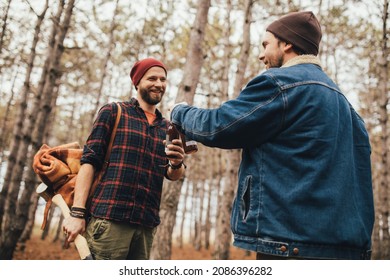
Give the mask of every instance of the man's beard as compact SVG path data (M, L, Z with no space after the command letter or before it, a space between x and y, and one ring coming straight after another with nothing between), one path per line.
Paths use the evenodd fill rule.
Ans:
M141 96L142 98L147 104L152 105L156 105L160 102L162 97L164 93L161 93L161 95L157 95L156 97L152 97L149 90L145 88L141 88L140 91Z

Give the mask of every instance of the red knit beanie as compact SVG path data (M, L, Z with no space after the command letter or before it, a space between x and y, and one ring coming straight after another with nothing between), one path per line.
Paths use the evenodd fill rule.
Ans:
M146 58L135 63L132 69L131 68L130 76L134 86L137 86L139 82L147 71L152 67L157 66L163 68L167 75L167 71L165 65L160 61L153 58Z
M266 30L272 33L276 36L282 40L295 46L306 54L310 54L317 55L319 50L319 46L322 36L321 28L319 23L317 19L314 14L310 11L305 11L303 12L293 12L286 15L275 21L268 26Z

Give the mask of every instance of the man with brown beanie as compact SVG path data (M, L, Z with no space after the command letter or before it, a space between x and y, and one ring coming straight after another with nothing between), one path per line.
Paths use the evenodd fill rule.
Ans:
M257 259L369 259L371 254L371 237L374 221L374 213L370 157L370 144L364 122L352 107L339 88L324 72L317 57L322 34L320 24L311 11L290 13L273 22L267 27L262 44L264 49L258 58L265 64L267 70L250 81L237 98L226 102L216 109L202 109L182 104L176 104L171 111L171 119L185 135L208 146L229 149L242 149L242 158L239 170L239 182L231 218L231 228L234 235L234 245L257 253Z
M167 71L165 65L160 61L153 58L147 58L135 63L130 73L130 77L137 91L137 98L132 98L127 102L110 103L102 106L94 123L92 131L84 147L80 170L78 174L75 189L74 203L71 209L71 216L64 221L63 228L68 237L66 242L73 242L78 233L85 234L92 254L95 259L149 259L150 252L156 227L160 224L159 211L163 181L164 177L170 180L177 180L183 176L185 167L183 163L184 153L181 140L177 139L172 141L165 152L165 139L168 122L156 107L165 93L167 80ZM121 106L120 120L112 148L108 167L92 196L90 207L86 209L87 199L95 173L101 169L118 110L117 106ZM85 232L86 223L85 216L91 216ZM168 160L167 156L173 159Z

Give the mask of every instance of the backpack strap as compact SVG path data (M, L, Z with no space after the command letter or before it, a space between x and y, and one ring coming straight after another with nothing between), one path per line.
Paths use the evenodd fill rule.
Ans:
M119 124L121 116L122 110L121 105L117 102L116 101L117 107L118 109L114 127L113 128L110 139L109 145L108 145L106 153L104 162L102 168L95 178L91 187L87 204L88 207L93 194L94 194L96 188L98 183L99 183L106 170L108 166L111 152L113 144L116 134L117 128Z
M119 103L116 103L118 108L116 119L114 127L112 131L110 140L106 153L105 159L105 163L107 163L108 164L112 148L113 144L115 138L118 125L120 121L121 115L121 107Z

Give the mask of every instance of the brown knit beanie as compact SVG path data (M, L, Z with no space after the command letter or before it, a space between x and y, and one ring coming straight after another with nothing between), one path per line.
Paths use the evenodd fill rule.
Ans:
M293 45L304 52L304 54L310 54L317 55L322 35L320 24L314 14L310 11L305 11L303 12L293 12L288 14L273 22L267 27L266 31L269 31L282 40Z
M146 58L135 63L131 70L130 75L132 82L136 88L139 82L148 70L153 67L156 66L160 67L164 69L167 75L167 71L165 65L160 61L156 59L152 58Z

